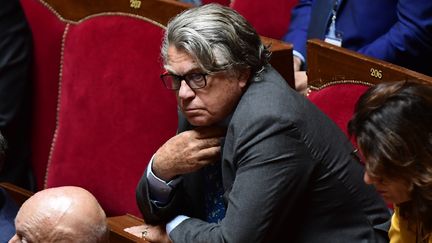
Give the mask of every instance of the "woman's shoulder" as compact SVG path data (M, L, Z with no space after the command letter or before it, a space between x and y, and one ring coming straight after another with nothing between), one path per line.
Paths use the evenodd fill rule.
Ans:
M401 217L399 213L399 209L400 208L396 207L394 209L394 213L391 220L391 226L389 232L390 243L415 243L416 241L416 237L415 232L414 232L408 228L408 224L407 221L402 218Z

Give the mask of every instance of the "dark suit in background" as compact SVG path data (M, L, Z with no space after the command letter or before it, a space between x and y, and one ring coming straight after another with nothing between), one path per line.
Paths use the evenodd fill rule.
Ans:
M8 240L12 238L15 233L14 219L15 219L17 213L19 208L18 206L8 194L4 189L0 188L0 242L8 242Z
M34 185L32 177L30 161L30 139L29 135L30 121L30 72L32 48L32 44L31 33L18 0L2 0L0 10L0 130L8 143L8 149L6 152L6 159L0 173L0 181L7 181L28 189L34 189Z
M342 36L342 47L356 51L363 54L389 62L432 76L432 1L418 0L339 0L339 7L337 12L336 29ZM306 43L307 39L315 38L324 39L331 19L334 0L300 0L299 4L293 9L290 27L283 40L293 44L295 50L299 52L306 58Z
M384 203L373 187L367 186L363 181L363 167L353 156L353 147L339 128L303 96L292 90L278 73L268 65L260 77L254 77L238 104L228 125L222 155L222 168L225 203L227 207L225 218L218 224L210 224L204 221L204 199L202 171L183 175L183 180L174 190L170 202L165 206L157 205L150 199L146 171L140 181L137 190L137 201L146 222L151 224L165 223L178 215L186 215L191 217L180 224L169 234L174 242L307 242L311 243L388 242L387 235L390 214ZM179 132L190 128L181 113Z

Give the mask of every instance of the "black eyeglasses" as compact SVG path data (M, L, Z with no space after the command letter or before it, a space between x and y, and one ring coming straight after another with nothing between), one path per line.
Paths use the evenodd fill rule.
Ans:
M164 84L167 89L174 90L179 90L181 85L181 82L184 80L188 86L192 89L198 89L202 88L206 86L206 77L209 73L189 73L185 75L178 75L172 74L165 72L167 73L162 74L160 77Z

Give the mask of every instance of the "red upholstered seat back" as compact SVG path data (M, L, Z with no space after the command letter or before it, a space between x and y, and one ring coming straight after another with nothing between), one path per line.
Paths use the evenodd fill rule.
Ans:
M312 89L308 96L309 99L316 105L339 126L344 133L348 136L347 127L348 123L351 118L353 114L356 103L359 98L371 85L367 83L363 83L355 81L334 81L321 88L317 89ZM356 144L354 140L351 140L353 144Z
M175 134L177 125L177 116L175 94L165 89L158 76L162 73L159 54L163 32L163 27L144 18L118 14L95 15L75 24L69 24L64 36L63 53L58 112L58 126L56 130L51 160L49 161L46 187L66 185L75 185L84 187L93 193L109 215L118 215L128 213L140 215L136 206L135 188L152 155L162 143Z
M56 111L58 88L61 53L61 47L62 37L66 24L59 19L53 11L37 0L20 0L30 26L33 37L33 50L34 54L32 75L33 87L32 107L33 111L32 124L32 164L36 180L38 190L43 189L44 181L49 153L56 124Z
M264 36L269 37L276 39L281 39L288 29L290 23L291 15L291 11L293 7L297 4L298 0L273 0L269 1L257 0L231 0L230 6L241 14L252 24L259 34Z
M351 81L336 81L328 83L321 88L313 90L309 93L308 98L316 105L338 125L348 137L347 127L349 120L352 118L356 104L361 95L367 91L367 89L373 85L365 82ZM352 138L350 138L353 145L357 147L356 141ZM391 209L393 209L393 204L386 205ZM362 158L360 150L358 151L360 160ZM366 161L361 160L364 164Z

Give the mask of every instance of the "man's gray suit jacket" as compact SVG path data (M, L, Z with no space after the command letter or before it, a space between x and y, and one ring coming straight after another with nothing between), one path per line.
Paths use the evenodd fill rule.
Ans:
M145 172L137 188L137 201L146 222L152 224L165 223L178 215L186 215L191 217L180 224L170 233L173 242L236 242L240 243L261 242L300 242L321 243L388 242L387 235L389 213L385 204L373 188L363 183L363 167L355 158L352 145L336 125L304 97L289 87L285 81L271 66L267 66L264 72L253 78L238 104L228 125L222 156L222 170L225 193L224 198L227 206L226 217L218 224L204 222L203 182L200 171L182 176L183 180L172 193L170 202L165 206L157 205L150 199ZM184 118L181 114L179 132L189 129Z

